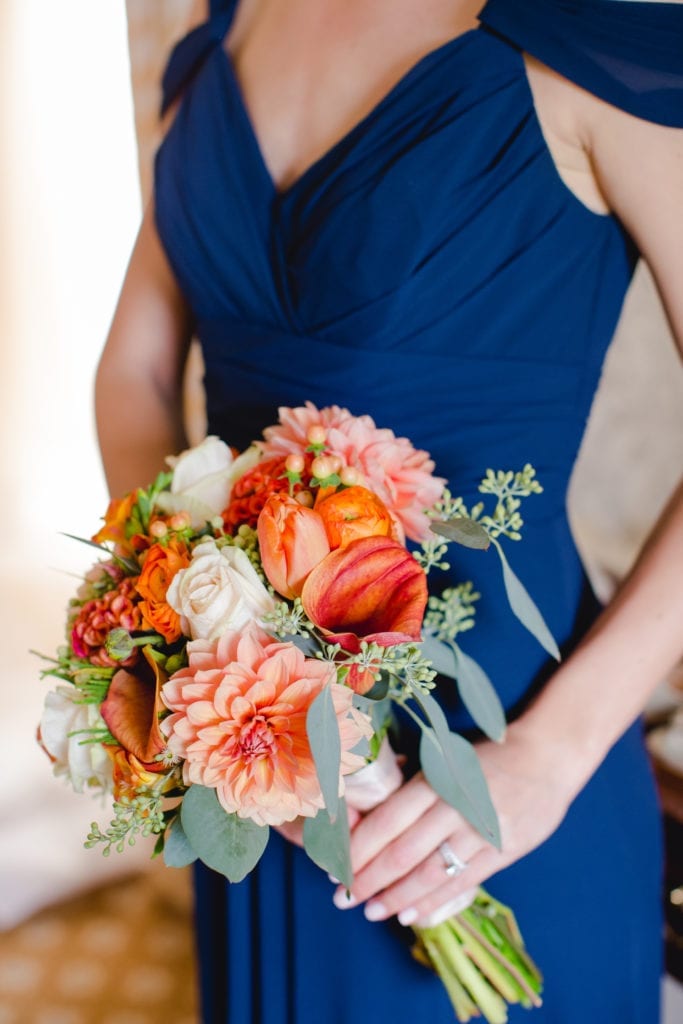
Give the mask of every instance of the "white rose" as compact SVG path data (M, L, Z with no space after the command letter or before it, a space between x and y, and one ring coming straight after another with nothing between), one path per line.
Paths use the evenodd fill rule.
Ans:
M112 788L112 763L102 745L96 742L87 742L90 738L84 730L107 729L95 705L75 702L80 698L79 690L70 686L60 686L47 694L40 724L40 740L45 749L54 760L53 769L55 775L67 777L76 792L83 792L84 788L98 786L109 792Z
M194 547L191 564L175 575L167 592L166 601L180 615L182 631L194 639L214 640L227 630L241 630L248 622L261 620L262 616L274 609L274 602L243 550L230 546L219 548L213 538L207 538Z
M215 436L209 436L200 444L166 460L173 470L173 476L170 492L165 492L158 496L156 503L160 510L169 515L184 511L190 514L193 528L198 529L223 511L227 507L234 482L261 459L260 449L254 446L235 459L228 445Z

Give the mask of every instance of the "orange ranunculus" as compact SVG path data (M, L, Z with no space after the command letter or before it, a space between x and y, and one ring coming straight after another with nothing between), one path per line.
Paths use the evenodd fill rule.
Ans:
M385 505L373 492L362 486L356 485L337 491L315 502L315 510L323 519L331 549L344 547L354 540L370 536L382 536L391 537L393 533L393 520Z
M423 618L427 600L427 583L424 571L412 555L399 543L387 537L374 536L353 541L345 547L333 551L312 570L305 582L301 596L305 612L311 621L347 650L355 652L361 639L387 646L420 638Z
M164 767L154 759L167 748L159 726L159 713L165 709L160 697L160 690L167 677L146 648L145 658L140 660L133 670L121 669L114 674L105 699L100 708L100 713L111 734L123 750L131 755L149 771L159 771Z
M121 499L111 499L104 517L105 524L91 539L96 543L102 543L106 541L111 541L123 548L130 549L131 545L125 534L125 527L131 515L132 510L137 500L137 492L133 491Z
M307 576L316 565L329 554L330 548L323 521L315 511L306 507L287 495L273 494L268 499L259 515L257 527L260 553L264 572L275 590L284 597L290 599L300 595Z
M139 606L145 625L161 634L169 644L181 637L180 617L167 603L166 596L169 586L176 573L190 564L190 553L185 543L172 539L167 545L155 544L147 551L141 573L136 588L143 600Z

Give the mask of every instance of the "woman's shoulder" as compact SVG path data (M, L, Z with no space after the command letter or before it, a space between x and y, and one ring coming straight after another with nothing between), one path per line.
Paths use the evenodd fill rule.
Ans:
M656 0L488 0L479 17L484 28L502 37L581 88L614 106L642 119L674 127L683 127L683 0L660 2Z

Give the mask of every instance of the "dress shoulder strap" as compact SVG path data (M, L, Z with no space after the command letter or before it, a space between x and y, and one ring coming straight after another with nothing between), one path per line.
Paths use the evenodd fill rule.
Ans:
M193 29L177 42L171 52L162 76L162 92L161 115L163 116L197 72L215 46L222 46L234 15L237 0L211 0L210 10L208 19Z
M541 61L590 92L640 118L675 127L683 127L683 4L653 0L488 0L480 16L483 26Z

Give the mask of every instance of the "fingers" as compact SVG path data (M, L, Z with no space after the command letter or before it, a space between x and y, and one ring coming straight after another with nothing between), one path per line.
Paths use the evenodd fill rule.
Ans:
M354 876L359 875L363 870L386 846L405 832L437 803L438 797L421 776L416 776L378 807L366 815L354 828L351 843L351 854Z
M467 869L454 879L449 879L444 875L442 884L428 892L424 891L417 899L397 912L400 923L404 925L415 924L423 927L432 926L459 912L472 901L478 887L491 875L505 866L505 860L499 851L488 845L486 845L470 859Z
M417 917L411 920L413 908L409 908L399 915L399 921L403 924L409 924L413 923L417 926L422 928L433 927L460 913L472 904L478 891L477 887L473 887L448 901L430 914L421 918Z
M466 875L469 871L469 864L459 875L450 877L446 873L446 865L438 847L446 838L463 863L471 862L483 847L483 840L475 832L468 832L463 829L454 835L452 831L452 816L450 812L445 817L446 831L439 832L436 827L429 830L428 847L415 866L390 880L389 884L381 885L371 894L365 909L366 917L371 920L382 920L399 913L407 917L405 921L401 917L401 923L410 923L421 915L421 906L430 895L437 892L441 894L436 906L461 895L468 886ZM359 886L354 879L353 895L361 900L365 891L366 877L361 877ZM375 868L374 863L369 870Z

